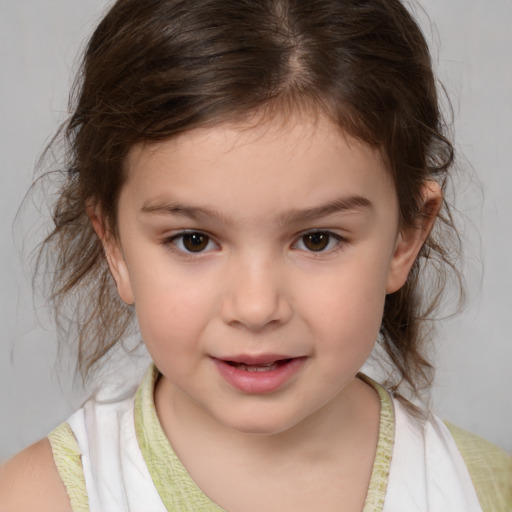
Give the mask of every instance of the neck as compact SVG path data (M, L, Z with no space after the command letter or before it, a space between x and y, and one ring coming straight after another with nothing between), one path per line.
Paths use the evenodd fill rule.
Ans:
M334 453L341 454L367 440L369 435L376 444L378 430L380 403L376 391L356 377L340 392L314 413L286 430L269 433L250 433L242 432L221 424L206 411L190 400L166 379L161 377L155 391L156 409L164 431L175 451L187 468L187 453L202 453L202 464L209 460L223 460L228 453L230 458L239 457L246 461L249 456L253 465L267 467L270 458L275 466L276 460L288 465L288 461L307 460L311 463L324 460Z
M155 393L156 408L163 428L177 455L194 481L208 497L225 509L246 512L285 510L299 511L316 509L319 505L322 510L337 510L340 502L344 502L344 511L361 510L366 496L375 457L378 436L380 401L375 390L360 380L355 378L339 393L317 411L288 429L270 434L244 433L221 424L162 378L158 384Z

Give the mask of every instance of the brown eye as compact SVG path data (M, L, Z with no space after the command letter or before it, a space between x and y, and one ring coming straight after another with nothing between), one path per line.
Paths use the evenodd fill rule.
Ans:
M208 247L210 240L208 236L202 233L197 232L197 233L184 234L181 236L184 249L189 252L202 252Z
M305 247L310 251L317 252L325 250L329 245L331 234L326 232L312 232L307 234L302 237L302 241Z
M162 244L166 247L170 248L175 253L183 253L184 255L188 255L204 253L220 250L220 245L216 242L208 235L203 232L197 231L188 231L188 230L177 234L162 241Z

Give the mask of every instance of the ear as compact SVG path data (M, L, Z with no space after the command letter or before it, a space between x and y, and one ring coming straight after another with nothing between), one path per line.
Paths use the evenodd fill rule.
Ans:
M110 271L115 281L120 298L127 304L134 304L134 296L127 267L120 243L116 237L106 225L104 216L102 215L100 206L96 203L91 202L86 206L86 211L95 232L99 239L101 240Z
M442 193L441 188L437 182L433 181L427 181L422 188L422 204L421 213L414 225L409 226L402 229L398 236L395 248L390 265L386 290L387 294L392 293L400 289L406 282L409 272L433 226L442 204Z

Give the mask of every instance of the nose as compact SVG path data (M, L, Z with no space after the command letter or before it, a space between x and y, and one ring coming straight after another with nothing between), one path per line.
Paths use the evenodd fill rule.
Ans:
M271 258L259 257L253 257L244 258L232 263L229 274L225 282L225 292L222 305L222 315L225 322L234 327L241 327L254 332L284 324L291 318L292 310L290 299L287 292L286 279L282 267Z

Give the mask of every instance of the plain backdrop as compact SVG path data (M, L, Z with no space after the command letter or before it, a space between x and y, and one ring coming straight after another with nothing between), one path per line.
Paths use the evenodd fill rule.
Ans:
M453 103L457 150L465 157L459 162L473 177L456 185L457 205L466 217L463 228L467 246L465 263L468 280L468 306L463 314L444 322L436 341L437 378L432 397L434 409L442 417L485 437L512 453L512 400L510 389L512 350L509 322L512 315L512 200L512 65L512 0L421 0L416 2L416 9L432 46L433 59ZM45 435L79 406L86 393L73 383L73 361L65 353L61 365L56 365L56 336L44 304L33 302L29 275L24 274L20 249L23 244L30 248L38 237L38 231L30 228L40 218L37 210L28 205L22 222L13 223L17 210L32 180L36 160L58 124L66 118L67 97L76 63L76 55L107 5L106 0L0 0L0 296L2 336L0 346L0 461Z

